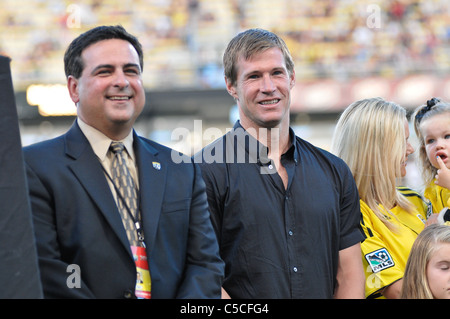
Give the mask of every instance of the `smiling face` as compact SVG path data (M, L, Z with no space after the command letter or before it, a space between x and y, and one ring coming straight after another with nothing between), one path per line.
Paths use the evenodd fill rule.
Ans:
M109 137L115 140L121 139L128 135L136 119L143 109L145 102L145 97L138 54L132 45L127 41L119 39L110 39L97 42L84 49L81 55L83 62L84 68L79 79L69 75L68 82L69 93L72 99L77 105L77 115L85 122L102 132Z
M236 65L237 75L236 84L232 85L230 81L226 80L228 92L235 98L239 106L241 125L247 129L251 127L256 129L261 128L269 128L278 127L281 123L289 124L290 92L295 83L295 73L289 74L282 52L279 48L276 47L257 53L248 59L241 56L238 60Z
M430 162L435 168L439 168L436 158L437 156L441 157L441 158L447 167L450 168L450 113L447 113L434 116L427 119L423 121L420 125L420 129L422 133L424 140L425 150L428 158Z

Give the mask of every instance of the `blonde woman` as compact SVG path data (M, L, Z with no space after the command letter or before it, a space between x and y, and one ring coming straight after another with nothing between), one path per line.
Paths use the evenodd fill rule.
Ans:
M407 299L450 299L450 227L445 225L439 225L435 224L427 227L418 237L413 245L406 267L403 283L402 298Z
M397 183L398 179L405 176L408 156L414 151L408 140L409 136L409 129L405 110L395 103L386 101L380 98L372 98L354 102L342 113L335 129L332 145L332 152L343 159L351 169L359 191L362 218L361 224L367 238L361 245L363 262L366 276L365 293L367 298L399 298L401 290L403 276L409 252L418 234L423 230L427 215L431 213L431 208L417 192L405 187L398 187Z

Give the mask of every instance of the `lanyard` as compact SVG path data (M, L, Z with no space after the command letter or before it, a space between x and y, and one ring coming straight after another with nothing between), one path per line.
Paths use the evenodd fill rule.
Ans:
M139 242L143 245L144 249L145 248L144 237L140 223L140 221L136 218L133 215L125 200L121 194L118 188L111 177L101 163L101 166L104 172L108 178L111 182L116 192L116 194L121 201L122 201L123 205L126 209L135 226ZM140 207L140 192L137 188L136 190L137 194L137 199L138 207Z

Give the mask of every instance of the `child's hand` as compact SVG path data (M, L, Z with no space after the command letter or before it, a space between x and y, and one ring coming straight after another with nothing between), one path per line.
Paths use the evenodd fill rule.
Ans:
M437 162L439 166L439 168L435 177L436 179L435 184L445 188L450 189L450 169L448 169L442 159L438 156L437 157Z

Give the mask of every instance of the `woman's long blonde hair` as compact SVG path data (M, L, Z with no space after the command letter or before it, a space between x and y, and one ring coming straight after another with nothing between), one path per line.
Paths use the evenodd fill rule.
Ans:
M406 210L411 212L411 205L397 190L397 178L401 177L401 165L406 152L405 124L406 118L406 110L395 103L386 101L381 98L371 98L354 102L344 110L339 119L334 132L331 151L344 160L352 171L359 193L360 199L364 201L374 213L389 229L395 230L395 226L385 216L396 217L388 210L397 205Z
M426 227L418 236L413 245L407 262L403 279L401 298L404 299L434 299L428 283L426 272L428 263L440 243L445 243L450 244L450 226L444 225L433 224Z

